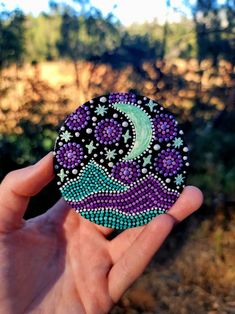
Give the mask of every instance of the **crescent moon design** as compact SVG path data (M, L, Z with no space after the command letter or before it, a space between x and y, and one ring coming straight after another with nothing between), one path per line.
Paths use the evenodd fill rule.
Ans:
M113 103L113 107L119 110L127 115L132 122L133 123L136 135L135 141L131 151L122 159L126 160L130 160L135 158L142 154L145 151L149 145L151 141L152 137L152 127L151 122L146 112L135 106L125 103L120 103L122 102L114 104Z

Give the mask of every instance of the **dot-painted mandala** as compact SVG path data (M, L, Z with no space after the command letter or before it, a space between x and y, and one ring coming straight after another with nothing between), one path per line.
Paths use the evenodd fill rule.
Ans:
M148 98L130 93L113 93L95 98L76 109L76 111L68 116L60 130L55 146L54 155L54 165L58 185L62 195L66 202L84 217L95 223L108 227L123 229L139 226L147 223L156 216L166 212L176 201L184 187L187 174L188 162L188 149L183 138L183 133L173 115L156 102Z

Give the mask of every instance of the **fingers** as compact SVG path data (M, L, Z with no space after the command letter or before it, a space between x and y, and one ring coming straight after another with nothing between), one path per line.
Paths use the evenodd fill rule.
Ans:
M114 265L110 272L109 278L110 292L114 302L116 302L125 291L136 279L143 271L156 251L158 250L173 227L176 222L181 221L187 217L200 207L203 200L203 196L201 191L195 187L189 186L185 188L180 197L167 214L160 215L154 219L148 224L144 226L127 230L114 239L110 243L110 253L113 259Z
M201 206L203 200L203 196L201 191L197 188L193 186L187 186L185 188L176 202L168 212L168 214L172 216L175 222L180 222L186 218ZM113 259L114 264L132 244L146 226L139 227L128 229L124 231L109 243L110 247L110 253Z
M113 263L116 263L117 261L124 253L133 243L143 230L146 226L146 225L142 226L141 226L125 230L108 243L110 251L110 255L111 255Z
M201 191L196 187L192 186L186 186L181 195L176 202L167 213L171 215L179 222L183 220L193 213L196 210L200 207L203 201L203 195Z
M30 197L36 194L53 179L53 157L52 153L50 153L44 157L44 158L34 165L25 168L10 172L3 180L0 186L0 232L9 231L21 225L23 216L27 207Z
M174 225L175 221L171 216L167 215L160 215L152 220L149 224L146 225L137 238L130 247L117 262L112 268L109 274L109 289L110 295L113 301L117 302L122 295L126 290L142 273L152 257L162 244L172 229Z
M107 236L113 232L115 230L112 228L106 227L99 225L95 224L95 226L99 232L100 232L105 236Z

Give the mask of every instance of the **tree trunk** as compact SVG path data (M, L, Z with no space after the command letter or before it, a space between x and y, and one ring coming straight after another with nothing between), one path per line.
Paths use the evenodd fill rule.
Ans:
M80 85L79 75L79 71L78 64L77 60L73 60L74 67L75 73L75 83L78 89L79 89Z

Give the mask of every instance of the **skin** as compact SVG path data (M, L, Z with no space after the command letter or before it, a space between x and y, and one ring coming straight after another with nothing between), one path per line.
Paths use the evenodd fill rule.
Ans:
M83 313L92 314L107 313L120 298L126 290L142 273L153 256L158 250L176 223L180 222L200 207L203 199L201 191L195 187L189 186L185 188L181 196L167 214L160 215L146 225L126 230L112 240L108 240L107 236L114 230L94 224L83 218L68 207L63 200L59 201L43 215L26 221L22 218L27 207L30 197L36 194L53 179L53 155L51 152L35 165L11 172L5 177L0 186L0 302L1 306L0 313L9 314L37 313L64 314Z

